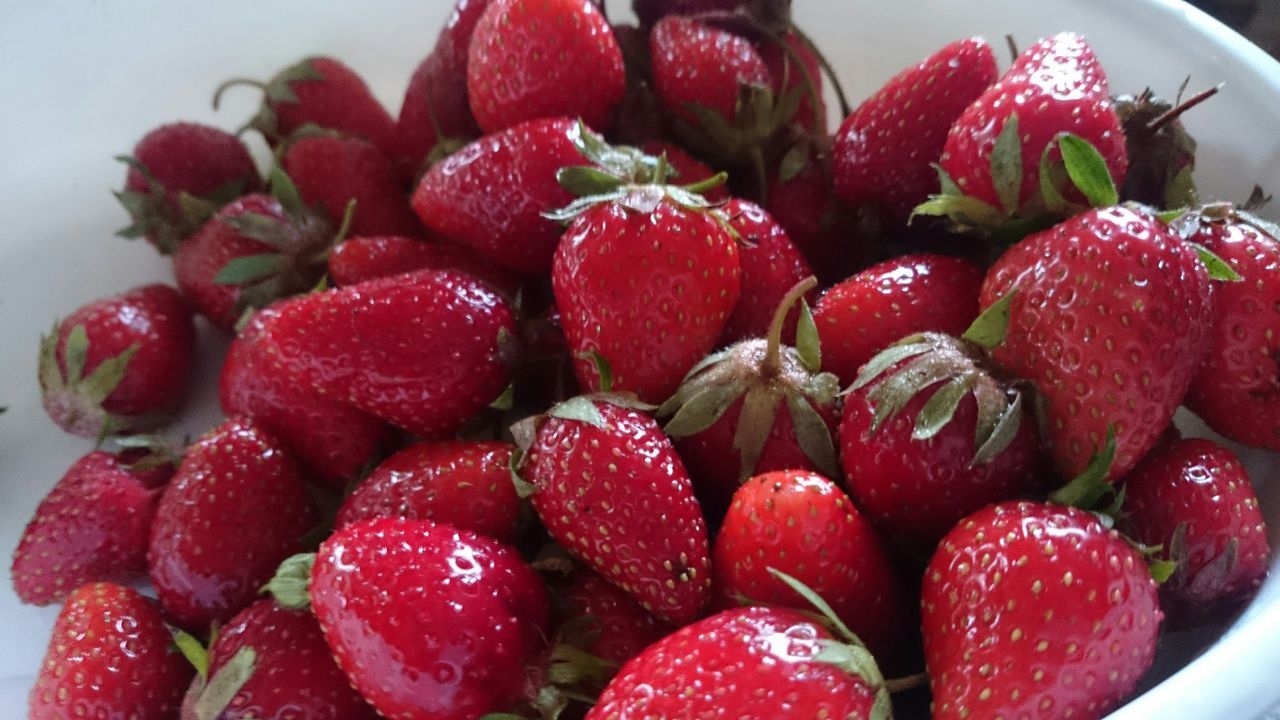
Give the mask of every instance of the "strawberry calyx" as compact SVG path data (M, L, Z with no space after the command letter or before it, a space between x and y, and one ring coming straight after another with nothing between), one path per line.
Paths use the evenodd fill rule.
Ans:
M248 180L243 178L227 182L205 195L197 196L184 191L177 194L176 205L169 198L169 191L142 162L132 156L122 155L115 158L141 174L147 182L146 190L127 190L113 191L113 195L130 216L131 224L117 231L115 235L128 239L151 238L161 254L168 255L175 251L180 243L197 230L223 206L244 194L248 187Z
M135 343L116 356L103 360L91 371L86 373L85 365L90 343L85 325L76 325L68 333L61 349L65 367L58 359L61 334L61 322L55 322L49 334L41 337L38 366L43 405L65 430L78 436L96 438L101 442L107 436L161 425L168 415L162 413L148 413L129 415L108 412L102 404L122 382L130 362L141 346Z
M316 559L316 552L296 554L284 560L278 568L274 576L262 587L261 592L270 595L281 608L292 610L307 610L310 606L309 586L312 568Z
M249 78L234 78L226 80L216 88L212 101L214 110L218 109L224 92L234 86L251 86L263 92L263 100L257 113L240 131L251 128L258 131L272 144L282 139L277 116L273 106L278 103L298 103L299 99L292 86L294 83L323 81L326 77L314 65L315 58L306 58L283 69L268 82L264 82Z
M197 668L197 676L189 689L185 706L190 705L195 720L214 720L222 715L257 670L257 654L254 648L247 646L242 647L215 673L208 675L208 650L193 637L179 631L175 635L175 643L183 655Z
M1148 88L1135 96L1121 96L1114 99L1114 106L1125 135L1129 166L1120 196L1125 199L1167 209L1192 207L1198 204L1198 195L1193 178L1197 144L1180 120L1183 114L1217 94L1219 87L1213 87L1184 101L1179 97L1173 104L1161 99Z

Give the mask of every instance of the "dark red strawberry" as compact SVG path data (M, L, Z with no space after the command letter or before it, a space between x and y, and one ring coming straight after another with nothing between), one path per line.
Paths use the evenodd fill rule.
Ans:
M94 451L76 461L37 507L16 548L11 571L15 593L25 603L43 605L59 601L80 585L93 581L129 581L144 575L147 567L146 554L150 527L159 494L143 483L119 457L102 451Z
M675 171L673 178L682 185L697 184L712 178L717 174L714 170L690 154L679 145L663 141L649 141L642 146L643 152L654 157L664 156L671 169ZM720 203L730 199L727 189L721 184L702 193L709 202Z
M979 95L997 80L998 74L994 53L983 38L970 38L949 44L919 63L899 72L848 116L837 134L833 149L836 195L853 207L874 206L890 221L904 221L914 207L939 191L938 177L933 165L940 157L952 124Z
M857 269L863 266L869 250L857 218L843 208L833 192L833 179L830 158L802 148L800 152L781 162L777 173L771 175L764 207L785 230L824 284L834 284L847 278Z
M192 674L191 667L173 645L169 629L155 604L132 589L107 583L85 585L72 594L56 620L49 646L29 698L28 720L62 720L75 717L134 718L138 720L167 720L176 717L183 693Z
M718 344L725 345L752 338L762 338L768 334L773 316L790 289L813 274L808 263L782 227L765 211L757 205L748 201L734 199L720 209L740 239L738 251L741 270L741 295L727 322ZM796 307L788 317L782 332L782 341L793 343L799 311ZM816 292L809 292L809 300L816 300Z
M230 346L221 370L219 392L222 410L228 417L241 416L254 420L291 450L309 476L339 491L358 478L369 462L391 443L393 432L385 423L361 411L320 394L303 383L276 370L272 357L266 349L275 322L284 306L298 300L285 300L257 312Z
M419 443L399 451L374 468L345 500L338 515L338 528L367 519L391 517L433 521L507 542L516 540L520 515L520 504L510 473L512 446L506 443L450 441Z
M551 536L580 561L626 591L657 617L681 625L698 617L710 597L710 560L706 525L682 463L658 424L639 410L613 403L627 401L617 396L582 396L551 407L548 414L514 427L518 443L525 452L520 473L532 486L532 504Z
M942 720L1005 717L1101 718L1128 696L1151 663L1162 615L1157 602L1157 589L1142 557L1113 531L1107 530L1094 515L1074 508L1011 501L984 509L961 522L941 543L924 576L922 607L926 661L933 693L933 717Z
M754 476L738 489L714 545L713 563L716 592L723 607L735 607L740 599L808 611L810 604L768 569L781 568L828 600L839 618L866 643L881 665L900 666L909 654L912 618L906 603L906 595L870 523L832 481L814 472L778 471Z
M1160 221L1140 211L1117 207L1084 213L1049 230L1030 236L1008 251L992 266L982 287L981 306L986 310L1002 300L1007 305L993 316L1007 319L1007 331L993 333L994 359L1013 375L1031 381L1037 390L1044 421L1041 429L1060 477L1075 478L1104 445L1109 428L1114 430L1118 451L1107 478L1120 478L1153 446L1179 406L1208 347L1213 310L1209 274L1194 249L1182 242Z
M746 4L746 0L632 0L633 10L644 26L651 26L666 15L693 15L706 12L734 10Z
M691 127L700 128L706 126L703 113L714 113L723 124L733 124L738 117L739 85L771 88L773 81L769 69L757 48L747 38L692 18L677 16L667 16L657 22L651 34L651 55L654 86L659 98L667 111Z
M148 557L151 579L166 615L184 627L200 631L214 621L225 621L252 602L283 559L301 550L301 538L317 525L317 517L290 452L252 421L233 418L210 431L189 448L178 470L161 499L152 525Z
M254 163L243 143L236 137L219 129L194 123L181 122L161 126L145 135L134 148L132 155L119 158L129 165L123 190L114 194L130 216L131 224L117 233L129 239L144 237L163 253L170 253L223 205L244 194L259 190L262 182Z
M882 350L905 336L921 332L932 331L959 336L978 315L978 295L982 281L982 269L970 261L933 254L919 253L888 260L865 270L832 288L816 303L814 317L823 346L823 368L839 377L842 384L852 383L863 366Z
M467 88L471 109L481 129L491 134L533 119L551 117L577 117L597 131L609 130L627 88L621 50L600 8L595 3L578 0L493 0L483 13L472 35L467 66Z
M50 418L64 431L84 437L97 438L107 434L145 431L165 424L184 402L195 354L196 336L190 308L174 288L156 283L90 302L54 324L51 333L40 340L39 377L44 407Z
M486 713L511 709L526 692L526 668L543 649L548 604L541 581L512 548L486 538L427 521L380 519L348 525L322 544L310 576L310 602L335 658L354 687L384 716L412 720L478 717Z
M839 447L850 495L887 535L910 550L930 553L938 540L961 519L989 504L1037 490L1041 450L1031 403L1017 386L994 372L979 345L938 333L925 333L907 337L882 352L866 364L845 400Z
M574 632L590 641L582 643L581 649L600 659L620 666L671 631L670 626L656 618L624 591L608 582L596 573L584 569L576 571L572 576L556 589L569 607L569 622L575 624Z
M1120 522L1125 532L1143 545L1163 547L1163 554L1176 564L1176 569L1160 591L1168 609L1182 618L1202 618L1238 607L1254 595L1267 575L1269 551L1265 525L1249 475L1237 456L1228 449L1204 439L1182 439L1159 445L1124 478L1124 502Z
M372 720L380 716L350 687L346 677L334 661L316 619L308 612L284 609L270 599L257 601L228 621L218 632L204 659L207 664L188 692L183 707L182 720L248 720L295 717L311 720Z
M399 236L368 236L347 238L330 252L328 263L329 279L337 286L351 285L370 280L426 269L460 271L485 281L509 298L514 298L520 286L519 278L481 258L465 247L427 242L414 238Z

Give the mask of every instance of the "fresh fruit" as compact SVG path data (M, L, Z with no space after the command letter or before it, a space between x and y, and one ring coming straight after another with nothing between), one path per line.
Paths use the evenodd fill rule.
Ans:
M1008 306L993 312L995 317L1007 318L1007 331L992 352L996 361L1010 373L1033 383L1039 395L1043 436L1060 477L1076 478L1103 444L1109 428L1114 430L1118 449L1107 479L1121 478L1154 444L1181 402L1209 344L1213 306L1208 272L1194 249L1174 236L1160 220L1135 209L1116 207L1086 212L1053 228L1028 237L1005 253L989 271L980 296L984 311L1001 301Z
M237 137L218 129L194 123L179 122L160 126L143 137L134 148L132 155L119 158L129 166L123 190L114 194L130 216L131 224L118 232L124 238L144 237L163 253L170 253L222 206L240 196L260 189L262 182L255 165L245 146Z
M451 433L501 394L509 378L504 356L515 339L515 327L507 303L485 283L461 273L425 270L312 294L282 306L263 345L275 370L309 385L323 396L342 402L417 435L432 437Z
M741 240L738 250L741 272L741 295L725 325L719 344L726 345L742 340L765 337L769 330L772 317L790 289L813 274L808 263L782 227L763 209L749 201L733 199L720 209ZM793 343L799 311L797 307L789 314L781 335L784 342ZM816 300L816 292L811 292L809 300Z
M470 42L467 66L467 88L471 109L481 129L491 134L530 120L547 117L577 117L597 131L609 130L626 89L622 54L605 17L596 3L577 0L493 0L481 15Z
M450 441L419 443L399 451L374 468L345 500L338 515L337 526L341 527L364 520L385 517L430 520L506 542L516 540L521 506L510 476L512 446L506 443Z
M597 574L588 570L578 570L556 589L569 608L569 621L563 626L567 629L570 623L576 623L575 632L585 640L581 649L600 659L620 666L669 633L671 628L648 612L632 597Z
M691 127L703 126L702 113L715 113L723 123L732 124L736 120L740 85L768 88L772 85L772 76L758 50L744 37L689 17L667 16L656 23L651 34L651 57L655 91L667 111Z
M118 456L95 450L76 461L41 502L24 531L15 551L11 573L15 592L23 602L38 605L60 601L74 589L90 581L129 581L145 574L147 568L146 555L151 521L154 516L158 493L144 484Z
M884 348L911 334L930 331L960 336L978 315L978 295L982 280L982 269L968 260L920 252L896 258L871 267L835 286L820 299L814 310L814 318L823 346L823 368L837 375L843 385L853 383L862 367Z
M168 286L155 283L91 302L54 324L52 332L40 340L39 377L44 407L50 418L67 433L89 438L154 429L167 422L184 401L195 354L196 337L190 309L180 294Z
M214 621L225 621L251 603L283 559L301 550L301 538L319 522L290 452L249 419L231 419L210 431L189 448L171 482L161 498L151 529L148 557L150 577L166 615L184 628L201 631Z
M176 650L164 620L155 604L132 589L107 583L83 585L71 595L56 620L48 648L29 699L28 720L63 720L93 713L95 717L146 720L167 720L176 716L183 693L192 674L190 666Z
M1252 597L1266 576L1269 552L1265 525L1247 470L1233 452L1206 439L1184 439L1162 444L1140 462L1124 479L1124 501L1120 522L1122 529L1137 541L1151 547L1163 547L1162 554L1177 564L1172 576L1160 587L1166 609L1181 617L1202 618L1235 608Z
M427 242L405 236L369 236L348 238L333 248L328 259L329 279L337 286L353 285L370 280L426 269L441 270L452 270L469 274L485 281L508 298L514 298L521 284L518 277L486 261L465 247Z
M1030 493L1037 489L1041 449L1030 399L1024 399L1021 389L992 368L980 346L936 332L912 335L887 348L866 365L845 400L839 438L840 456L851 496L887 536L911 550L931 552L935 543L959 520L989 504Z
M532 486L531 503L552 537L581 562L627 592L653 614L672 623L683 624L698 618L710 597L710 559L706 525L682 463L657 423L639 410L615 402L628 402L616 396L583 396L552 407L545 415L512 428L523 453L519 474Z
M1010 501L987 508L962 521L942 541L923 578L922 619L927 666L933 693L933 717L939 720L984 717L1101 718L1130 694L1152 661L1162 615L1157 603L1157 588L1142 557L1117 534L1106 529L1094 515L1074 508Z
M310 602L333 654L354 687L385 717L412 720L478 717L486 713L510 709L525 693L526 667L542 649L548 603L541 582L514 550L495 541L429 521L378 519L345 526L322 544L310 575Z

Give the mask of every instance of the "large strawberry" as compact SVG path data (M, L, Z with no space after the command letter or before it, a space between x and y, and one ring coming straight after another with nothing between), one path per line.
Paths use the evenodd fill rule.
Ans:
M719 343L725 345L747 339L764 337L768 334L773 316L790 289L813 274L809 264L783 227L758 205L745 200L733 199L720 209L740 238L739 253L742 292L727 322ZM793 342L799 310L793 309L783 329L783 341ZM811 293L810 301L817 293Z
M89 438L152 429L166 423L184 401L195 354L196 337L191 310L180 294L167 285L154 284L93 301L54 324L52 332L40 340L39 375L44 408L57 425L69 433Z
M598 4L579 0L493 0L479 19L470 42L467 66L467 88L471 109L481 129L490 134L529 120L547 117L576 117L601 132L612 126L616 111L626 91L622 52Z
M177 651L158 606L134 590L113 583L87 584L72 594L56 620L46 655L29 697L28 720L64 720L78 716L112 718L133 718L137 720L169 720L176 717L183 693L192 674L190 666Z
M215 621L224 621L252 602L283 559L300 550L302 537L317 526L316 514L290 454L280 443L249 420L232 419L210 431L190 447L161 499L152 525L148 557L151 579L166 615L182 626L199 631Z
M1175 237L1161 221L1138 210L1116 207L1090 211L1024 240L1004 254L990 270L982 288L981 304L995 325L990 339L995 360L1012 374L1030 381L1038 392L1045 439L1057 470L1062 478L1076 477L1105 443L1109 427L1114 430L1118 451L1107 478L1121 478L1154 444L1179 405L1207 349L1213 308L1209 275L1196 250Z
M509 378L504 356L515 338L515 327L508 305L494 290L474 277L453 272L424 270L309 295L282 306L264 346L276 371L306 383L323 395L352 406L410 432L428 437L451 433L501 394Z
M426 269L453 270L469 274L487 282L509 298L514 298L520 287L520 278L489 262L463 246L426 242L415 238L400 236L367 236L348 238L333 248L328 257L329 281L338 286L351 285L370 280Z
M1114 531L1108 531L1094 515L1074 508L1011 501L990 507L965 519L943 539L924 576L922 620L928 672L933 692L933 717L939 720L1006 717L1099 719L1129 695L1151 663L1162 615L1157 602L1157 588L1142 557Z

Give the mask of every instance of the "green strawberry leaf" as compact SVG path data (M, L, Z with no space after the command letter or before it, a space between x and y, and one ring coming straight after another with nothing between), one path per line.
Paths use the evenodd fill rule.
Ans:
M1012 302L1018 291L1014 289L986 309L970 326L961 337L965 340L972 342L988 350L994 349L1004 342L1010 321L1011 307Z
M830 477L838 477L840 473L836 452L829 428L822 417L806 398L787 394L786 401L797 443L805 454L819 470Z
M1022 182L1023 159L1018 117L1016 113L1009 116L996 139L990 157L990 172L995 191L1006 213L1013 214L1018 210Z
M805 368L811 372L817 372L822 366L821 341L808 301L801 297L800 313L796 330L796 349Z
M217 720L253 674L256 666L256 652L252 647L246 646L239 649L236 653L209 681L195 703L194 712L196 720Z
M201 678L207 678L208 666L208 652L205 646L195 637L181 630L174 628L172 634L175 646L193 667Z
M509 383L497 399L491 402L488 407L496 410L503 411L512 409L514 402L514 383Z
M1117 446L1114 426L1108 425L1106 438L1103 448L1096 450L1086 468L1075 478L1066 485L1049 495L1049 500L1055 503L1087 510L1095 510L1104 498L1116 492L1116 488L1107 481L1115 458Z
M309 586L310 576L316 557L315 553L299 553L284 560L270 581L262 588L262 592L269 594L275 599L277 605L290 610L303 610L310 606Z
M1066 179L1058 176L1065 174L1065 169L1051 160L1052 144L1046 146L1041 156L1039 168L1039 179L1042 198L1048 211L1055 214L1061 214L1066 212L1069 206L1068 202L1058 189L1059 185Z
M779 163L778 177L779 183L787 183L794 179L804 171L809 165L811 154L808 144L803 142L795 145L788 150Z
M281 166L277 165L271 168L269 177L270 193L280 201L282 207L289 216L298 216L305 212L307 208L295 184Z
M732 447L738 451L740 459L739 478L744 481L754 475L754 469L774 424L782 399L778 393L765 390L755 389L747 392L739 416Z
M604 194L617 189L623 185L623 179L598 168L587 166L566 166L557 171L556 178L560 186L575 196L581 197Z
M68 334L63 349L65 368L65 383L73 385L79 383L83 377L87 354L89 347L89 341L85 325L75 325Z
M89 402L99 406L119 385L122 381L130 361L140 348L140 343L135 343L120 354L102 361L85 377L79 383L82 393Z
M1093 145L1084 139L1069 133L1065 133L1059 136L1058 141L1066 171L1074 185L1082 192L1093 207L1109 207L1118 203L1119 197L1112 177L1103 157Z
M548 416L564 420L583 422L594 427L601 428L607 427L607 423L593 401L587 397L579 396L557 404L548 411Z
M214 279L214 283L220 285L247 285L277 275L285 269L289 261L282 253L263 253L259 254L237 257L229 261L217 274Z
M746 390L740 382L710 387L694 395L682 404L664 427L664 432L673 437L687 437L701 432L709 428L719 420L733 403L739 399Z
M1178 568L1178 563L1171 560L1154 560L1148 563L1148 568L1153 579L1159 584L1163 585L1171 578Z
M913 440L927 440L933 438L950 422L963 398L968 395L976 380L975 375L967 374L953 378L932 394L921 409L913 427L912 436Z
M1211 280L1229 282L1240 282L1244 279L1224 260L1205 246L1195 243L1190 243L1198 254L1201 261L1205 266Z

